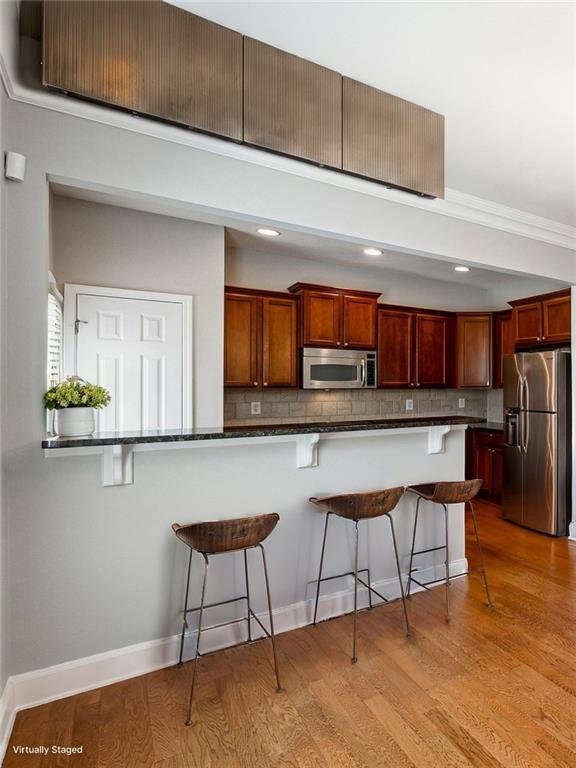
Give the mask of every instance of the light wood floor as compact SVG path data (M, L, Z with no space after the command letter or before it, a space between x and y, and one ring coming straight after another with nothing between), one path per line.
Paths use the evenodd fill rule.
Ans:
M411 597L412 639L404 636L399 602L359 616L359 664L349 662L351 616L278 636L285 694L274 692L268 642L234 649L206 658L201 666L196 726L184 727L184 706L192 667L171 668L19 713L4 768L62 766L187 768L238 767L342 768L346 766L449 768L457 766L528 768L574 768L576 761L576 545L529 532L500 521L498 508L483 504L479 515L495 605L492 612L486 607L478 576L457 580L452 588L454 616L449 626L443 620L442 590ZM84 757L16 757L11 750L14 744L84 744Z

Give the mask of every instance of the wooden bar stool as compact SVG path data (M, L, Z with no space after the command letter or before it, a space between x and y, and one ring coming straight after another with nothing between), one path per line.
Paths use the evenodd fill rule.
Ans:
M352 657L352 663L357 663L356 648L357 622L357 598L358 582L368 589L369 608L372 608L372 592L385 602L389 600L371 587L369 568L358 569L358 522L362 520L386 516L390 523L398 577L405 618L406 634L410 635L410 627L404 590L401 575L398 551L393 522L391 513L404 493L403 486L388 489L372 492L345 494L321 498L311 497L311 502L327 510L326 515L316 594L313 623L316 627L321 582L354 575L354 609ZM355 522L355 555L353 571L326 577L322 575L329 518L333 514ZM358 574L366 571L368 581L359 578Z
M195 660L191 684L186 725L192 725L192 708L196 677L199 660L204 654L199 653L200 636L202 631L203 610L244 600L248 601L246 617L217 625L224 626L242 621L247 621L248 637L246 643L252 642L251 618L255 620L267 637L271 640L276 678L277 692L281 691L275 640L270 590L265 552L262 543L274 529L279 519L277 512L251 517L205 522L199 522L186 525L173 524L172 528L178 538L190 548L187 573L183 618L179 658L179 666L182 662L185 633L188 627L187 614L199 611L198 628L196 642ZM244 566L246 590L245 595L205 606L205 598L209 556L240 551L244 552ZM258 547L261 551L267 597L270 627L269 632L251 608L248 569L247 550ZM188 603L192 556L194 551L200 552L204 560L204 570L200 604L197 608L188 609Z
M410 597L411 586L413 582L424 588L429 590L431 585L445 581L446 607L446 621L450 622L450 600L449 589L451 580L472 573L469 569L466 573L450 576L449 571L449 544L448 505L462 503L471 509L476 543L480 560L480 568L489 607L493 607L487 579L483 553L479 537L477 518L472 500L476 497L483 484L482 478L463 481L451 481L439 482L409 486L406 490L418 496L417 500L411 549L407 590L407 596ZM438 504L443 507L445 520L445 544L423 550L415 551L415 545L420 503L423 500ZM424 583L413 577L413 560L414 556L440 550L445 549L445 578Z

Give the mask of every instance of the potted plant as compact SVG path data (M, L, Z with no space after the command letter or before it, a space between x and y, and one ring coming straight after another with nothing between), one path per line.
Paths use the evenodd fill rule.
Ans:
M94 409L107 407L111 399L110 393L104 387L86 382L78 377L73 376L49 389L45 394L43 399L45 407L49 410L57 410L55 432L62 437L76 437L89 435L93 433L95 429Z

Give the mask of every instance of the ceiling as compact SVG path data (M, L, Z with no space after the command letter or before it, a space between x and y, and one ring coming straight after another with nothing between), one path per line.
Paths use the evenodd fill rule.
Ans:
M576 4L567 2L196 2L171 0L174 4L222 24L446 115L446 184L450 188L567 224L576 224Z

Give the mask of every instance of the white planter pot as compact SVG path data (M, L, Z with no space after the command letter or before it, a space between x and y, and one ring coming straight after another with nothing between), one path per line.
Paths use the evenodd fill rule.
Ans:
M57 434L62 437L72 437L89 436L95 431L95 424L94 409L85 407L59 409L56 412L55 429Z

